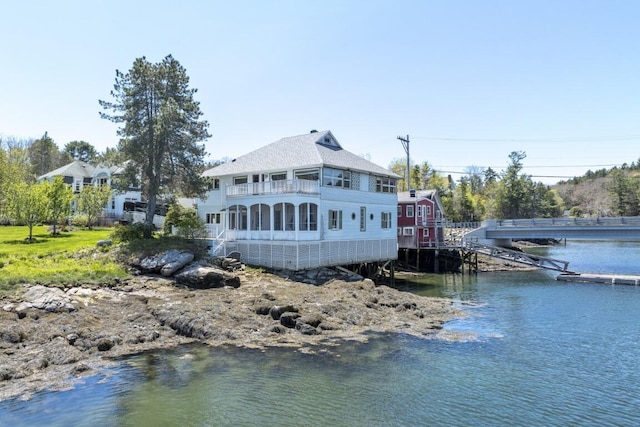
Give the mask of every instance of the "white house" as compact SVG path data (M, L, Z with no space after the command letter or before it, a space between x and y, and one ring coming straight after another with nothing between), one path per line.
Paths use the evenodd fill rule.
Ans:
M242 261L253 265L294 270L301 270L326 266L379 262L397 259L397 205L396 182L398 176L388 170L343 149L330 131L319 132L313 131L308 134L284 138L205 172L212 185L207 198L196 201L198 215L205 220L212 233L213 253L228 254L234 251L240 253Z
M38 177L38 181L51 181L57 176L62 176L65 183L71 186L75 194L80 193L85 185L111 185L113 177L122 172L122 168L116 166L110 167L105 167L101 166L95 167L85 162L76 160L64 166ZM103 216L119 220L123 218L125 203L133 203L141 201L141 193L139 188L131 188L124 192L120 192L114 191L112 198L103 211Z

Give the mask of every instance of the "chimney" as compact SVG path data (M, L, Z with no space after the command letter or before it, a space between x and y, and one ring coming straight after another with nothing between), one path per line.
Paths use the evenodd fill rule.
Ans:
M315 129L314 129L310 131L311 134L319 132Z
M414 189L410 189L409 192L410 192L410 196L411 198L415 198L416 196L416 190Z

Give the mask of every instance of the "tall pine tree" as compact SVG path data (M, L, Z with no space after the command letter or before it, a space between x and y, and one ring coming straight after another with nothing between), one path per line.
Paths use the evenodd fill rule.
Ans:
M206 154L204 145L200 143L210 137L208 130L208 122L201 119L202 113L198 102L194 98L197 89L189 88L189 79L184 68L169 54L161 62L152 64L143 57L135 60L133 66L126 74L117 70L114 88L111 92L112 102L100 100L100 106L111 113L101 113L101 117L122 125L117 133L121 137L118 148L127 162L122 184L127 185L140 179L143 195L147 202L146 224L151 224L159 196L170 193L190 197L204 194L207 186L201 175L205 168L204 159Z

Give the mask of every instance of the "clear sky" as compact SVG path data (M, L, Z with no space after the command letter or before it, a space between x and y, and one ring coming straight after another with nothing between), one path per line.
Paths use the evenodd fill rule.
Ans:
M383 0L346 0L120 1L21 0L0 3L0 135L35 139L47 132L61 148L71 140L86 140L100 151L117 145L116 125L100 118L98 99L109 100L116 69L127 72L139 56L157 63L170 53L185 67L213 136L205 143L211 159L234 158L281 138L306 133L312 129L331 130L343 147L384 167L406 155L398 136L409 135L412 161L428 162L438 170L460 172L471 165L505 170L511 151L525 151L524 172L547 184L563 178L640 159L640 1L632 0Z

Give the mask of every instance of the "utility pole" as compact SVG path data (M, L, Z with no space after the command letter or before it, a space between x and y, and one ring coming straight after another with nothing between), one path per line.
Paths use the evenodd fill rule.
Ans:
M407 159L407 176L406 180L407 190L408 192L410 189L410 164L409 143L409 135L407 135L406 138L399 136L396 138L401 141L402 144L406 153Z

